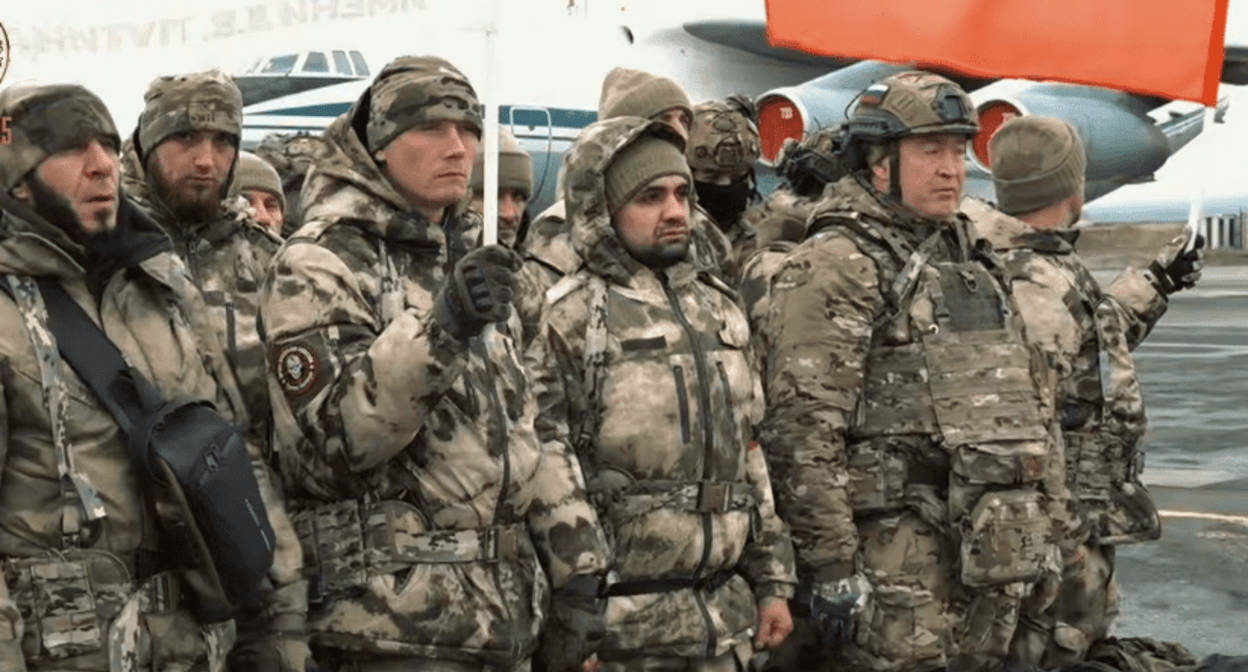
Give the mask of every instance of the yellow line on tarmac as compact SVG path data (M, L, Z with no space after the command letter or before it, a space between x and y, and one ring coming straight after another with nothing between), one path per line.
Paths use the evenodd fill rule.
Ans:
M1162 516L1180 518L1190 518L1226 522L1248 527L1248 516L1227 515L1204 512L1161 510L1158 513Z

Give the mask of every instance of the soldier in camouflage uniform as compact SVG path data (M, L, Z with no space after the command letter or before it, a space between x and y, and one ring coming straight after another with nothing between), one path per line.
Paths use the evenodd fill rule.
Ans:
M530 342L536 331L546 291L561 278L576 271L582 262L571 244L571 232L565 216L565 204L561 199L535 218L521 251L526 263L517 278L516 306L524 326L524 343ZM691 103L685 91L672 79L625 68L614 68L604 79L598 113L599 120L627 117L640 117L666 123L684 138L688 138L692 116ZM732 244L701 209L691 212L692 258L697 268L728 277L728 261L732 254ZM560 191L564 181L561 169Z
M267 456L271 434L271 417L264 348L257 323L259 312L258 292L269 263L281 240L248 215L246 200L230 192L238 164L238 147L241 136L242 100L238 89L231 79L215 69L191 74L159 77L152 81L145 95L145 106L131 140L136 170L124 176L123 187L166 232L207 304L207 318L225 349L249 412L250 422L245 429L251 449ZM302 563L293 530L281 530L278 541L290 547L278 555L282 572L298 575ZM240 656L251 656L261 614L247 614L240 618ZM284 598L303 610L306 600L302 582L291 584ZM253 665L237 660L235 666Z
M569 449L558 441L539 441L532 426L538 410L512 335L519 328L510 310L512 275L520 268L517 254L496 244L465 252L453 243L462 227L453 207L464 195L481 129L481 109L472 86L456 68L440 58L407 56L389 63L347 113L335 120L324 134L337 153L310 170L303 194L307 222L280 250L262 291L262 312L275 365L271 382L281 469L314 587L308 628L323 672L390 670L526 670L554 590L553 614L574 621L580 585L596 585L606 568L606 541L586 496L583 478Z
M526 152L510 131L500 127L499 132L498 183L498 243L514 249L524 240L529 221L526 207L533 193L533 172L531 156ZM484 157L483 142L478 148L469 185L470 193L469 208L480 217L484 212Z
M269 404L264 350L257 326L259 285L281 240L250 217L237 197L227 197L236 167L242 119L242 97L232 80L216 70L184 75L159 77L152 82L145 96L145 107L132 138L136 171L125 175L124 188L172 238L176 252L181 255L208 304L209 317L228 353L252 416L251 436L262 445L268 445Z
M1069 228L1079 219L1083 202L1085 161L1082 142L1073 126L1054 117L1025 116L1007 122L992 137L989 146L1000 212L973 198L962 204L978 233L992 244L1004 263L1030 339L1042 349L1058 375L1057 409L1065 442L1067 483L1091 535L1065 568L1056 599L1040 590L1030 599L1048 607L1037 612L1025 607L1013 645L1013 659L1020 665L1054 668L1083 659L1092 643L1107 636L1118 610L1118 588L1114 570L1114 546L1156 540L1161 531L1157 510L1139 474L1143 464L1140 444L1147 426L1141 388L1130 353L1165 311L1167 292L1162 285L1137 297L1131 286L1153 286L1132 279L1143 272L1129 268L1106 294L1074 251L1076 232ZM1174 258L1182 239L1168 250L1158 272L1176 288L1190 286L1199 270L1199 250Z
M795 586L790 539L774 510L765 462L752 430L764 408L757 380L748 363L748 327L729 287L690 264L688 214L693 196L681 138L661 123L629 117L599 122L587 128L567 155L565 193L574 246L584 266L551 288L540 331L526 354L542 410L537 429L545 441L574 443L589 484L589 491L612 541L611 581L599 594L605 596L606 637L598 651L606 670L740 670L751 654L751 644L771 647L782 641L791 627L786 601Z
M0 114L12 119L13 141L0 146L0 189L11 198L0 210L0 363L5 373L0 392L0 552L5 581L0 586L0 670L73 670L83 672L180 672L190 669L220 672L232 638L229 623L200 624L188 608L197 595L170 550L178 541L164 536L153 521L167 510L168 502L152 502L142 481L150 476L133 462L118 423L59 351L46 311L44 282L58 285L76 301L126 357L166 398L204 399L235 424L247 424L247 411L220 343L205 319L204 302L162 230L119 191L118 131L100 99L78 85L17 85L0 92ZM282 572L293 560L278 558L270 575L280 594L266 592L262 609L269 637L263 651L264 669L304 672L308 651L302 633L304 587L298 572ZM278 508L269 506L269 519L275 531L291 530ZM268 481L261 481L261 492L270 506L277 500Z
M1062 554L1074 551L1077 528L1063 478L1060 436L1052 426L1052 387L1037 353L1026 344L1023 326L990 250L972 244L967 220L957 210L965 173L966 141L979 130L972 101L956 84L940 76L906 71L866 88L850 118L847 165L855 171L839 181L815 210L806 240L790 255L774 281L770 317L775 351L762 436L771 465L778 512L792 528L801 588L793 607L800 623L790 646L772 661L776 669L918 670L945 667L962 670L996 669L1005 661L1023 599L1041 579L1060 573Z
M752 227L744 221L743 214L752 201L759 200L754 167L760 156L760 141L757 126L757 113L752 102L743 96L734 95L723 101L706 101L695 106L686 155L693 177L699 205L704 208L730 242L732 251L726 265L730 280L735 282L740 272L740 266L756 247L756 235Z

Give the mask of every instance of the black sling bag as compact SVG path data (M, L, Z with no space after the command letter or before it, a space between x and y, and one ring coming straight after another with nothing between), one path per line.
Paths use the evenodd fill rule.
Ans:
M36 280L49 314L49 324L61 354L112 415L127 438L128 453L157 501L174 504L159 519L166 550L176 569L185 569L187 605L203 624L230 619L238 608L254 597L272 564L275 539L243 439L235 426L224 420L207 401L167 401L138 370L126 363L119 350L57 282L44 278Z

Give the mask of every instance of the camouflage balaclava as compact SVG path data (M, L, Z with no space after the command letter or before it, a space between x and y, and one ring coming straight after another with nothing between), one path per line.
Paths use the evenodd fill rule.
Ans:
M533 194L533 170L531 157L508 130L500 127L499 134L498 186L500 190L507 189L514 189L520 192L527 201ZM469 183L469 188L474 195L482 194L484 182L484 142L477 145L477 153Z
M395 59L384 67L366 93L369 97L369 112L366 129L366 144L370 154L375 154L408 130L423 123L442 120L465 121L474 127L479 138L483 126L481 105L472 86L465 75L448 61L434 56L406 56Z
M598 121L627 116L632 116L650 119L672 108L680 108L692 117L692 104L685 90L672 79L640 71L623 68L614 68L604 79L599 104Z
M1024 116L1012 119L1000 127L989 141L989 154L999 209L1007 214L1017 215L1042 209L1084 192L1085 174L1085 158L1083 144L1075 128L1060 118L1043 116Z
M163 141L176 133L190 131L218 131L233 137L236 144L241 136L242 124L242 97L237 85L227 76L216 69L191 74L159 77L151 83L145 95L145 107L140 119L136 135L136 150L145 165L153 150Z
M111 138L115 147L120 147L120 139L111 115L99 97L79 85L69 84L36 85L32 84L17 84L0 91L0 116L8 117L12 138L10 143L0 143L0 185L8 193L44 160L51 155L82 146L93 138L103 136Z

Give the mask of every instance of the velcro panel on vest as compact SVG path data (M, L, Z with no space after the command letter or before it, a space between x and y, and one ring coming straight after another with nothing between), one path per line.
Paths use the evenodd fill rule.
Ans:
M1035 382L1031 375L1031 352L1006 329L957 333L939 332L924 338L933 409L947 445L978 444L1002 441L1043 439L1048 435L1041 418Z
M134 587L127 569L116 557L104 552L74 549L62 553L62 557L46 556L10 559L4 562L4 575L10 598L20 607L25 627L23 646L28 662L69 658L100 651L105 645L109 625L122 608Z
M928 385L927 361L920 342L900 346L872 348L866 373L860 411L861 416L852 431L855 437L910 434L938 434L940 429L935 412L930 402L931 394Z
M305 565L313 568L320 586L327 592L365 583L369 577L392 573L418 563L503 562L515 560L529 541L522 524L463 530L427 531L428 525L419 510L407 502L387 500L371 504L362 512L359 500L343 500L297 511L291 518L304 549Z
M1044 570L1060 566L1056 559L1057 550L1052 542L1051 521L1044 509L1041 494L1030 490L989 491L982 496L964 525L961 549L961 580L967 586L998 585L1017 582L1034 582Z

